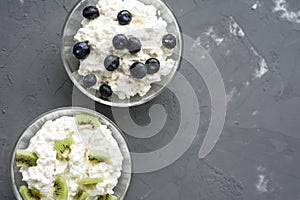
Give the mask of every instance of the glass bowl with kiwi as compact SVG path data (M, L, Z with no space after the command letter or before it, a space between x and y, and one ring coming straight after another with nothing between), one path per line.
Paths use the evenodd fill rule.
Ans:
M12 189L17 200L36 199L40 199L41 195L40 191L32 187L31 181L31 188L25 180L20 170L23 166L28 173L30 168L40 165L46 160L38 161L40 154L30 150L30 145L39 144L40 141L49 140L44 138L36 139L39 132L48 122L55 123L55 120L64 119L64 121L60 122L62 128L58 133L62 130L69 132L70 122L68 126L66 121L70 120L76 124L76 129L70 129L70 135L80 134L72 138L68 137L62 140L56 139L52 147L55 154L56 163L68 163L67 166L61 174L53 175L52 171L49 171L51 182L51 192L48 197L55 199L87 199L89 195L89 191L93 191L97 183L103 182L106 177L86 177L75 179L78 188L76 188L76 196L71 195L70 186L71 181L68 177L70 173L71 160L72 151L76 148L80 147L81 144L85 144L84 151L85 162L92 166L101 166L107 165L114 166L118 166L117 171L119 177L115 187L111 188L115 194L98 194L95 198L106 200L123 200L130 184L132 171L132 165L130 153L128 147L121 130L108 118L97 112L89 109L77 107L66 107L53 110L43 114L31 122L25 129L16 143L11 159L11 173ZM106 133L105 129L110 130L109 135L113 143L109 143L109 145L113 144L114 148L108 147L112 149L108 152L96 150L95 146L102 143L97 140L97 134L103 135L99 139L108 142L103 138ZM79 143L78 137L80 140L88 138L83 136L86 133L93 133L90 137L94 142L91 146L85 145L88 143ZM45 152L53 152L48 150L42 144L37 148L45 149ZM55 129L51 129L43 134L50 134ZM80 170L81 164L72 163ZM119 154L112 154L111 152L116 150L117 147ZM123 157L122 162L117 160L118 165L115 164L117 159ZM54 172L60 168L59 164L55 164L56 168ZM36 174L35 179L43 178ZM44 167L52 166L48 162ZM75 150L77 153L83 151L84 150ZM105 127L100 134L101 127ZM73 156L77 154L74 151ZM33 137L35 141L31 141ZM33 169L30 173L33 173Z
M94 0L80 0L70 12L65 22L62 33L61 54L62 59L66 72L76 87L85 95L95 101L109 106L120 107L129 107L143 104L158 96L167 86L174 76L181 63L183 50L183 41L180 27L174 14L167 4L160 0L106 0L102 1ZM107 2L111 2L111 4L118 8L110 8ZM96 24L103 27L104 31L98 29ZM135 2L143 3L136 6L132 6ZM141 9L145 6L152 6L142 10L134 10ZM96 5L101 2L104 5ZM85 26L85 31L81 28ZM123 5L118 7L119 3Z

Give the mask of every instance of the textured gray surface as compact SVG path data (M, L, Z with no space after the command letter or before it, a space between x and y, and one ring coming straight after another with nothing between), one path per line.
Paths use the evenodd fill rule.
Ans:
M203 80L187 62L183 62L180 71L190 82L198 96L201 105L201 120L197 138L189 149L180 159L170 166L157 172L134 175L126 200L149 200L160 199L175 200L190 199L213 200L250 200L257 199L280 200L300 200L300 160L299 156L300 146L300 78L299 25L296 21L280 18L281 12L273 13L274 3L270 0L259 1L261 5L255 10L250 10L255 0L167 0L178 18L184 33L198 41L194 45L204 44L216 62L222 74L229 98L226 124L219 142L209 156L202 160L198 159L198 152L210 119L210 106L209 95ZM72 105L73 86L63 68L59 52L61 29L68 12L75 2L70 0L1 0L0 5L1 42L0 61L0 184L0 199L14 199L10 188L9 161L13 146L26 124L43 112L59 107ZM138 125L145 125L150 122L147 110L154 104L162 104L168 111L167 123L162 132L152 138L145 140L128 137L130 147L133 152L145 152L162 147L174 137L179 119L180 108L175 96L170 91L166 91L157 98L143 106L131 108L131 115ZM231 17L238 23L245 32L245 36L239 37L230 33L228 27ZM268 72L261 77L255 78L254 73L262 58L267 62ZM287 0L289 4L288 9L297 12L300 8L300 0ZM97 110L112 118L110 108L97 104ZM216 38L223 38L221 43L216 42ZM212 29L214 33L208 31Z

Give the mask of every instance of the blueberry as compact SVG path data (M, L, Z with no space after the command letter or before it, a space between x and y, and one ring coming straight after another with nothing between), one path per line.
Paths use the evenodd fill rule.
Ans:
M176 44L177 44L176 37L171 34L168 34L164 36L162 42L165 47L169 49L171 49L175 48Z
M119 61L119 57L113 55L109 55L109 56L105 58L104 63L105 68L109 71L113 71L117 69L119 67L120 63Z
M93 74L90 74L86 75L83 79L83 86L86 88L92 87L93 86L97 83L97 79L95 75Z
M146 61L147 73L149 74L153 74L158 72L160 68L160 63L158 59L154 58L151 58Z
M112 91L111 87L110 86L106 84L102 84L99 89L100 95L100 96L102 99L106 99L111 96L113 92Z
M114 47L116 48L114 49L122 50L126 48L127 46L128 40L126 36L122 34L119 34L114 37L112 42Z
M140 62L137 62L133 64L130 68L130 72L133 77L137 79L141 79L145 77L147 74L147 68L144 64Z
M94 6L88 6L84 8L83 13L82 13L85 18L90 19L88 20L94 19L100 15L99 12L98 8Z
M141 50L142 46L142 45L139 39L135 37L133 37L129 39L128 42L127 49L128 49L130 53L135 54L133 53L137 53Z
M90 48L88 44L85 42L80 42L76 43L73 47L73 52L74 56L78 59L84 59L88 56L90 52Z
M127 25L131 22L132 18L132 17L131 13L127 10L123 10L119 12L117 17L120 25Z

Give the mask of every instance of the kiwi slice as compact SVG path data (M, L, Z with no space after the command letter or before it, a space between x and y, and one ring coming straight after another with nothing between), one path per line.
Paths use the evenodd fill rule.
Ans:
M98 183L103 182L104 178L84 178L86 179L81 179L77 181L77 184L80 185L93 185Z
M36 154L36 153L24 150L17 150L16 153L16 162L17 166L24 166L28 167L35 166L37 165L37 161L38 157Z
M108 194L107 196L106 194L106 200L118 200L118 198L116 196Z
M57 153L58 158L67 158L71 150L70 147L70 146L75 143L74 142L72 138L65 138L67 139L55 141L53 148Z
M37 200L41 198L41 196L37 190L33 189L29 189L24 185L20 187L19 190L20 193L23 199L24 200Z
M39 199L41 198L41 195L39 191L33 188L29 190L31 191L31 192L33 196L34 196Z
M98 196L97 200L118 200L118 198L116 196L109 194L106 195Z
M76 194L74 198L74 200L86 200L88 196L88 193L82 190L79 190Z
M93 130L94 129L95 129L101 125L100 120L99 122L98 118L92 116L87 114L78 114L80 115L76 115L76 123L78 126L83 125L91 125Z
M97 162L104 162L108 163L110 161L110 157L108 153L102 151L96 150L94 150L90 152L89 156L88 156L90 161Z
M60 176L54 181L53 192L54 199L59 200L67 200L68 198L68 188L66 180L63 176Z
M98 195L97 200L106 200L106 195L101 195L103 196L99 196Z

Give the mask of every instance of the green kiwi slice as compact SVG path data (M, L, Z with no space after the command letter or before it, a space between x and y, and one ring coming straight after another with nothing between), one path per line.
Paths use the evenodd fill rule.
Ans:
M54 182L53 191L53 195L54 199L59 200L67 200L68 198L68 188L66 180L63 176L59 176Z
M78 114L80 115L76 115L76 123L78 126L83 125L91 125L92 129L95 129L101 125L101 124L98 118L95 117L87 114Z
M116 196L109 194L106 195L98 196L97 200L118 200L118 198Z
M93 185L98 183L103 182L104 178L84 178L86 179L81 179L77 181L77 184L80 185Z
M101 151L98 150L94 150L90 152L89 156L88 156L90 161L95 162L104 162L109 163L110 159L110 155L108 153Z
M118 200L118 198L116 196L108 194L107 196L106 194L106 200Z
M88 194L88 193L82 190L79 190L76 194L74 198L74 200L86 200L89 195Z
M27 167L35 166L37 165L38 155L37 157L36 153L24 150L17 150L16 153L16 165L20 167L24 166Z
M55 141L53 148L57 153L58 158L67 158L71 150L70 147L70 146L75 143L74 142L72 138L65 138L67 139Z
M102 196L98 196L97 199L98 200L106 200L106 195L100 195Z
M41 198L41 196L37 190L33 189L29 189L24 185L20 187L19 190L20 193L23 199L24 200L37 200Z

